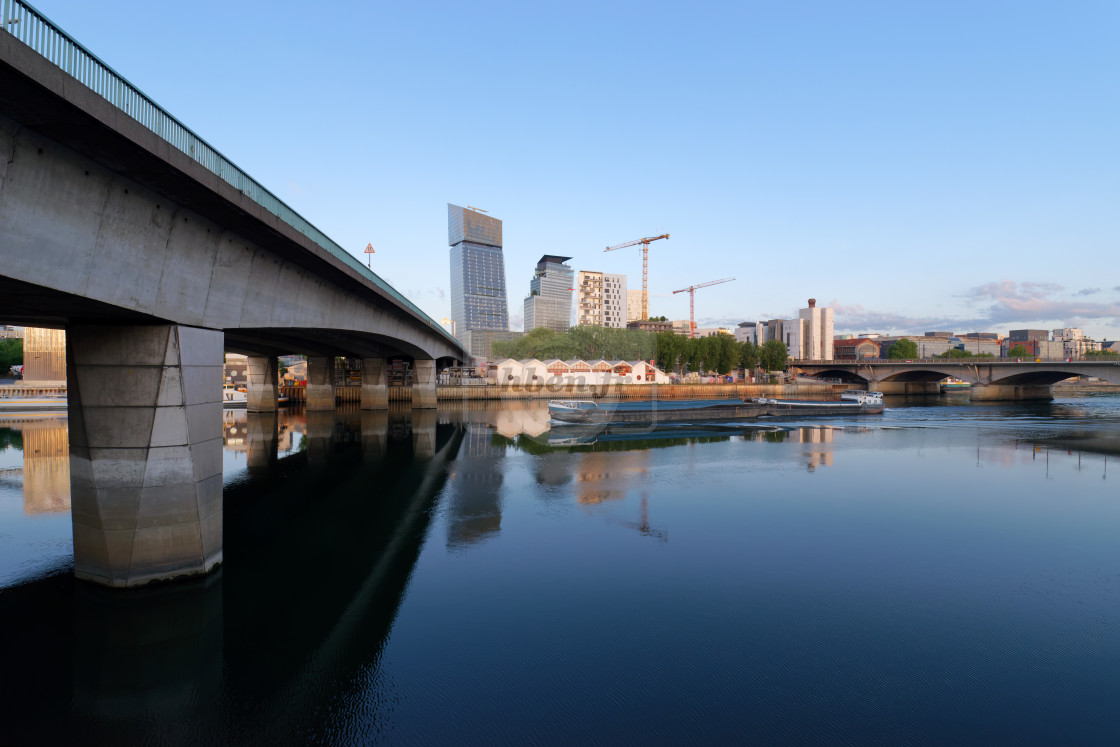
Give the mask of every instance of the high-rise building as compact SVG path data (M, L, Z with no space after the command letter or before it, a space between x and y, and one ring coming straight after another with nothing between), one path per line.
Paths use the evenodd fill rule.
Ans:
M576 288L578 295L577 324L581 326L599 326L621 328L626 326L626 317L627 295L625 275L610 274L593 271L579 271Z
M505 331L509 330L508 309L502 245L502 221L467 208L448 204L448 239L450 247L450 279L451 313L456 337L466 343L472 330Z
M800 355L796 355L791 345L791 356L804 360L832 360L833 354L834 327L833 312L831 308L816 306L816 299L810 298L808 302L808 308L799 310L799 319L806 323L801 328L799 345Z
M571 326L571 313L573 282L573 269L564 262L572 258L549 255L544 255L537 264L530 285L529 296L524 299L524 328L526 332L539 327L544 327L553 331L564 332Z
M642 292L639 290L628 290L626 293L626 314L627 322L642 320Z

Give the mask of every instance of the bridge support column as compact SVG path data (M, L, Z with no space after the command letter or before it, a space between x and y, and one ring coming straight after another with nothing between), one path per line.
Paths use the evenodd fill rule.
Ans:
M278 407L278 360L276 356L260 357L249 356L247 362L247 408L248 412L257 412L276 411Z
M362 358L361 410L375 410L388 408L388 393L386 363L385 358Z
M970 389L970 396L973 401L993 401L1038 400L1049 401L1054 398L1050 385L1017 385L973 384Z
M334 411L336 407L334 379L334 358L325 356L309 356L307 360L308 364L305 398L305 411Z
M412 407L424 409L437 408L435 364L435 360L418 360L414 361L413 368L412 395Z
M221 392L224 334L218 331L175 325L73 326L67 329L68 396L72 518L76 577L109 586L125 587L208 572L222 561L222 415Z

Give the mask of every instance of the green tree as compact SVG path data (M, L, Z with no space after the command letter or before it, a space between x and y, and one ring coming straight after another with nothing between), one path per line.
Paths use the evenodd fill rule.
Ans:
M970 358L974 357L972 353L958 348L952 348L937 356L936 357L943 359L955 359Z
M918 357L918 347L915 342L906 338L900 338L891 345L888 355L888 359L914 359Z
M23 365L23 340L18 338L0 339L0 376L6 376L12 366Z
M1008 357L1013 358L1023 358L1028 356L1029 354L1025 346L1020 344L1016 344L1008 350Z
M1085 357L1098 357L1105 358L1120 357L1120 353L1112 350L1095 350L1091 351L1085 351Z
M780 371L786 368L788 360L788 350L785 345L779 340L770 340L761 345L760 356L760 363L762 368L767 371Z
M751 371L758 367L760 360L760 348L749 339L740 345L740 354L739 365L748 371Z

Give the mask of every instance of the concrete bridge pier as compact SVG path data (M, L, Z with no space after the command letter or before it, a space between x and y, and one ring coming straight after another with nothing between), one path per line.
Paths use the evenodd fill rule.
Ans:
M223 332L179 325L155 324L130 326L72 326L67 329L67 349L71 498L76 577L108 586L125 587L209 572L222 561L222 415L221 392L224 339Z
M1001 401L1034 400L1049 401L1054 399L1051 385L973 384L970 389L970 393L972 401Z
M276 411L278 407L278 358L274 356L260 357L249 356L247 360L247 412L255 412Z
M435 360L416 359L413 366L412 403L412 408L428 409L437 407L436 379Z
M940 382L888 381L869 381L868 386L868 391L879 391L885 394L894 395L915 395L940 394Z
M260 412L248 411L246 422L246 435L248 442L247 465L250 469L259 468L267 468L278 460L278 426L279 414L277 410Z
M334 411L336 407L334 379L334 357L320 356L307 356L307 379L305 397L305 408L306 412L319 411Z
M386 362L385 358L362 358L361 406L361 410L379 410L388 408L388 392Z
M435 456L436 446L437 411L427 409L422 411L412 413L412 435L414 451L414 457L427 459Z

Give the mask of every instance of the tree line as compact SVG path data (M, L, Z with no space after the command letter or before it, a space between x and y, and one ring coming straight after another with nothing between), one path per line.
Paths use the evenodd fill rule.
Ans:
M788 359L787 347L776 339L759 346L749 342L738 342L731 335L721 334L705 337L690 338L670 332L650 332L637 330L591 326L576 326L562 333L539 327L512 341L494 341L492 350L495 358L536 359L631 360L653 360L662 371L679 373L712 371L724 375L735 369L778 371L785 369Z
M22 365L23 361L23 340L18 338L10 338L8 339L0 339L0 376L6 375L12 366Z

